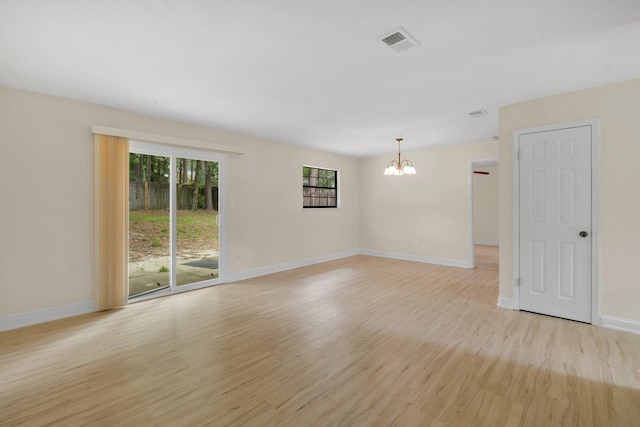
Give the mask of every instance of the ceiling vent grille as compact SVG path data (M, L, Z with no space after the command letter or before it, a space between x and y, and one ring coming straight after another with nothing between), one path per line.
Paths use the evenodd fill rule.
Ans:
M402 28L399 28L387 34L380 38L382 42L393 49L398 52L402 52L407 50L410 48L419 44L416 40L412 37Z
M402 33L396 32L382 39L383 42L390 46L391 46L402 41L402 40L406 40L406 37L401 34Z
M484 116L488 115L488 112L486 110L482 109L478 110L477 110L469 112L468 114L471 118L475 118Z

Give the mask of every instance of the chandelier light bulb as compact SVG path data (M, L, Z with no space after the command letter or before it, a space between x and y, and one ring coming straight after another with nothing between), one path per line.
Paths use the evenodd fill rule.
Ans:
M398 143L398 158L390 161L387 165L384 171L383 175L411 175L416 174L416 170L413 164L410 160L406 159L402 160L401 155L400 144L403 138L395 138Z

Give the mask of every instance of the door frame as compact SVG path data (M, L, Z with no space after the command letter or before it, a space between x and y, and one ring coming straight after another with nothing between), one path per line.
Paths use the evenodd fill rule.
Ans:
M484 166L499 166L499 157L494 157L490 158L486 158L469 160L468 177L469 211L468 220L469 238L468 240L469 268L475 268L475 258L473 225L474 215L474 195L473 174L474 168Z
M600 218L601 194L601 153L600 149L601 141L601 133L600 118L588 119L513 130L512 153L512 183L513 253L512 302L514 310L520 310L520 289L519 285L520 273L520 193L519 186L520 182L519 141L521 135L587 126L591 126L591 191L592 195L591 202L591 234L592 238L591 257L591 292L592 296L591 317L591 324L601 326L600 307Z
M218 277L212 280L208 280L209 284L202 286L197 283L183 285L179 287L175 286L176 265L175 261L176 243L174 238L170 246L171 280L173 285L169 292L161 292L128 299L128 303L134 303L212 286L226 283L227 261L227 223L226 218L228 178L226 162L227 162L227 155L217 152L196 148L179 147L174 145L169 145L131 139L129 143L129 152L141 152L147 154L169 157L171 166L170 187L175 188L175 180L176 158L181 157L217 162L218 166L218 240ZM171 191L170 206L171 218L175 218L176 208L175 192ZM170 223L171 235L175 237L177 233L177 225L173 219Z

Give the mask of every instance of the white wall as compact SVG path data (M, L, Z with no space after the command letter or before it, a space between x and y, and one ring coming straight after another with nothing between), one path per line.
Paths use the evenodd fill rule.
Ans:
M499 232L499 170L498 166L476 166L474 169L490 173L488 175L480 174L473 174L473 236L474 242L490 242L497 243Z
M359 250L358 219L359 210L358 172L359 168L357 159L304 149L287 145L254 140L244 144L247 148L247 154L232 157L230 168L230 201L231 209L229 270L236 272L334 253ZM339 209L302 209L302 168L305 164L339 170Z
M513 261L512 228L512 147L513 131L517 129L594 118L601 118L601 221L600 225L601 257L600 281L601 285L601 312L603 316L640 321L640 284L637 267L640 263L640 229L637 224L640 213L640 168L637 163L640 158L640 79L531 101L500 108L500 297L512 298Z
M470 160L498 157L498 141L488 141L477 143L403 152L403 157L412 160L417 170L417 175L383 176L384 167L394 154L392 145L388 155L362 159L360 167L360 237L361 247L366 250L406 255L410 259L421 259L464 266L470 264L469 253L469 212L471 208L469 190L469 164Z
M0 290L0 317L89 301L94 299L93 230L93 150L91 125L99 125L246 147L247 154L229 156L229 220L228 269L231 276L263 267L358 250L359 168L357 159L309 150L250 137L65 99L0 87ZM301 180L302 164L323 166L340 170L341 209L303 210Z

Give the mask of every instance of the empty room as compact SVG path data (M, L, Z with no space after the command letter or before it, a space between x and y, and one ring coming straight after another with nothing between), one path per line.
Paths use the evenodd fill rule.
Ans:
M140 0L103 2L0 0L0 426L635 426L640 416L640 230L634 225L640 216L640 126L640 4L636 0L540 2L362 1L297 2Z

